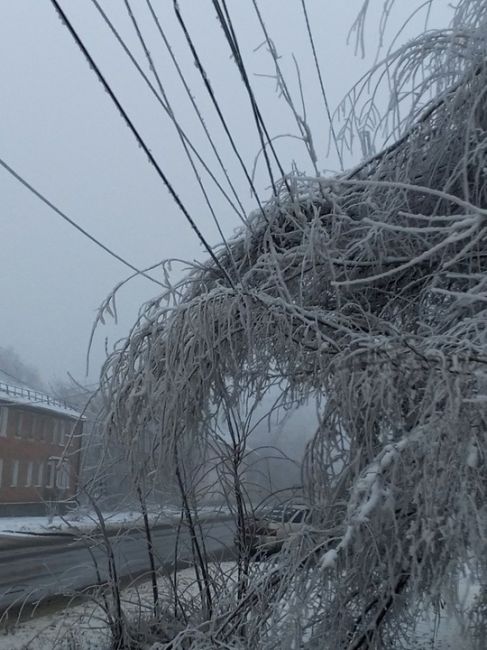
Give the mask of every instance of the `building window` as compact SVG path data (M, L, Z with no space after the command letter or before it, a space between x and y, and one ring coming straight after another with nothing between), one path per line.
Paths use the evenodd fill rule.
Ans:
M17 427L18 411L15 409L10 409L10 412L8 417L7 436L12 436L16 434Z
M46 418L43 418L43 425L42 429L41 440L45 442L49 442L52 438L53 434L52 430L53 422L52 418L48 417L44 417Z
M40 462L38 466L37 473L37 478L36 487L43 487L44 481L44 463Z
M49 460L48 464L47 465L47 472L46 487L49 488L53 488L55 484L56 467L57 461L55 460Z
M73 430L72 423L71 421L67 420L65 422L65 438L64 443L65 447L70 441L70 438Z
M21 434L24 438L28 439L32 439L33 435L34 418L31 413L24 413L23 418L22 417L23 422Z
M21 437L22 433L23 421L23 416L22 412L18 411L17 414L17 419L16 423L15 436L17 437Z
M33 483L33 465L34 465L33 461L29 461L27 465L26 476L25 486L27 487L31 487Z
M18 486L19 466L19 460L13 460L12 463L11 482L10 487L16 487Z
M46 434L49 420L46 418L39 418L37 422L37 439L43 441L45 441L46 437Z
M56 485L59 489L66 490L69 486L69 464L67 461L63 461L60 465L57 466L56 481Z
M52 443L54 444L58 444L59 442L59 424L60 424L59 420L55 419L53 420L52 421Z
M66 425L65 421L60 419L59 424L59 444L60 446L64 446L65 441Z
M7 433L8 409L7 407L0 407L0 436L5 437Z
M32 419L31 440L35 440L37 439L38 429L38 417L35 415L33 415Z

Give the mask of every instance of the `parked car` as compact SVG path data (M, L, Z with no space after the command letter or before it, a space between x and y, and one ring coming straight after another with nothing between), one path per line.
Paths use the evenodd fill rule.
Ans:
M245 546L252 553L272 553L280 550L284 542L293 535L301 531L304 526L310 523L311 517L311 510L309 506L302 504L288 504L277 506L269 510L257 512L246 519L244 532Z
M234 538L235 546L242 544L247 551L252 554L257 550L258 542L260 538L267 530L267 520L270 510L261 509L245 517L243 530L236 533Z

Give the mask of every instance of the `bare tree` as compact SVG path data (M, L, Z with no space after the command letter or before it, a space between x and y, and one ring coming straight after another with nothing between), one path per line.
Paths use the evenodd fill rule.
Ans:
M242 442L234 414L243 397L258 404L271 386L279 385L284 400L299 404L311 398L322 399L320 423L308 449L303 472L316 512L315 526L286 547L275 562L244 570L246 588L238 587L238 598L211 598L203 625L189 623L172 642L170 648L230 647L359 649L409 647L419 612L449 593L453 607L458 577L466 566L485 584L484 572L487 486L484 454L487 447L486 175L487 1L459 0L449 29L428 31L385 57L342 103L350 109L339 136L345 145L368 129L379 108L364 93L386 79L391 98L379 124L395 141L349 172L330 178L292 173L276 183L274 197L250 218L249 226L175 288L167 281L166 293L146 306L132 333L106 363L102 378L107 430L132 446L151 421L157 423L161 454L172 458L185 443L204 445L211 439L218 417L231 422L233 452L241 454ZM359 35L367 9L367 1L356 25Z
M4 376L3 379L15 383L24 383L28 386L40 390L45 390L45 385L37 369L23 361L17 352L11 347L0 347L0 370Z

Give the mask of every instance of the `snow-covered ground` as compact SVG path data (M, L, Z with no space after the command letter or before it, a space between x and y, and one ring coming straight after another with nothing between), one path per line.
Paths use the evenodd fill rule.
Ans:
M11 624L3 630L0 627L0 650L104 650L109 647L110 634L103 609L92 601L60 612ZM149 620L152 612L152 587L148 582L127 588L123 592L123 603L124 611L128 619L131 617ZM198 592L194 570L190 568L178 572L178 591L185 599L197 597ZM162 601L165 595L169 599L172 589L168 578L160 578L158 584ZM224 563L219 566L219 570L231 572L235 569L233 563Z
M64 516L58 516L0 517L0 536L8 536L22 534L44 534L89 532L99 528L99 521L95 513L84 511L74 511ZM143 519L140 511L128 510L116 512L104 512L103 517L106 527L110 530L131 527L139 527L143 525ZM151 525L156 525L177 520L180 516L180 510L175 506L164 506L148 512ZM198 509L198 513L202 516L225 515L229 513L227 506L203 506Z
M68 514L64 516L52 516L6 517L0 518L0 535L24 533L43 534L78 532L88 532L99 527L99 521L95 514L85 512ZM134 526L142 525L143 521L140 511L125 511L121 512L103 512L104 523L108 528ZM167 509L154 513L150 513L150 523L157 523L176 518L180 515L176 510Z
M99 605L93 602L88 602L67 609L63 611L18 622L12 622L6 627L0 629L0 650L104 650L110 647L110 635L105 613ZM440 621L426 614L418 626L416 639L412 650L470 650L465 635L458 621L445 613ZM122 604L127 620L143 621L150 621L153 605L151 584L147 582L129 587L123 591ZM195 572L192 567L178 572L178 593L183 600L198 599L198 594ZM158 582L161 600L171 600L172 587L167 577L161 577ZM230 580L235 574L235 563L227 562L218 565L218 572L223 572ZM159 647L149 642L145 648Z

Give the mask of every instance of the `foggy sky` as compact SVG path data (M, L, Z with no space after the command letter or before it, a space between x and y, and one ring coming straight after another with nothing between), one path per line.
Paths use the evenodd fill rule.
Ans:
M205 259L205 252L130 133L48 0L0 0L0 70L2 85L0 155L80 225L140 269L166 258ZM104 358L105 336L109 346L126 334L142 303L157 293L157 286L142 278L133 280L118 298L120 325L109 324L97 330L89 378L84 377L87 343L97 307L115 284L128 275L130 271L83 237L0 168L1 297L0 346L13 346L26 362L37 367L47 382L71 372L82 381L94 381ZM98 15L90 0L64 0L62 5L209 242L217 244L219 237L174 129ZM209 0L182 0L180 5L244 160L250 169L260 147L247 97ZM261 0L260 5L289 83L299 105L293 52L298 60L310 125L313 131L321 169L338 170L338 159L332 148L328 156L328 124L321 99L299 0ZM362 61L345 42L347 34L362 0L307 0L330 105L334 108L345 92L372 63L376 52L378 13L371 15L368 25L368 56ZM247 210L257 206L217 121L174 16L171 0L153 2L191 88ZM133 0L132 4L178 118L219 179L223 179L147 10L145 0ZM273 63L264 47L254 51L264 39L249 0L232 0L228 3L249 74L273 74ZM291 114L276 93L273 79L251 76L270 134L297 133ZM147 73L151 74L121 0L106 0L102 4ZM284 169L289 170L292 162L312 173L301 142L285 138L275 141ZM224 235L230 235L240 222L205 177ZM262 199L269 195L269 182L262 159L257 166L256 184ZM400 2L391 20L391 33L398 28L413 4ZM430 24L441 25L449 18L444 2L440 2ZM403 32L402 39L418 31L423 15Z

